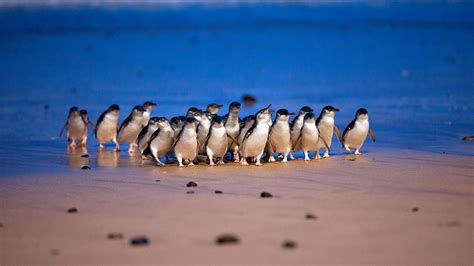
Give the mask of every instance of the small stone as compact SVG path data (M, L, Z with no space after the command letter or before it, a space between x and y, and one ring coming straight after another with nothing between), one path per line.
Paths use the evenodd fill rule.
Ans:
M56 256L60 254L60 251L57 249L51 249L50 252L51 255Z
M196 183L192 181L191 181L187 183L186 187L197 187L198 186L197 183Z
M130 239L130 244L133 246L144 246L149 244L150 243L149 239L145 236L137 236L139 237L134 237Z
M77 213L78 211L78 209L76 208L70 208L66 211L69 213Z
M413 207L412 210L412 212L418 212L419 210L419 208L417 207Z
M451 227L458 227L462 225L461 222L457 221L449 221L441 224L442 226Z
M463 138L463 141L466 141L470 142L474 141L474 136L467 136Z
M162 182L158 179L156 180L154 181L156 182Z
M309 213L308 212L305 216L305 218L309 220L310 219L317 219L317 216L313 214Z
M3 223L0 223L0 228L3 228L4 227Z
M222 234L216 238L216 244L221 245L237 244L241 241L239 239L236 235L230 234Z
M282 243L282 247L286 249L293 249L297 247L297 243L293 241L289 240L287 240Z
M242 96L242 100L244 105L247 106L251 106L255 104L257 100L256 99L254 96L247 94L246 94Z
M123 238L123 234L121 233L109 233L107 236L107 238L113 240L117 239L121 239Z
M260 195L261 198L271 198L272 196L272 194L268 192L262 192Z
M196 192L192 190L185 192L188 194L193 194Z
M223 192L219 190L215 190L215 194L222 194Z
M84 154L80 156L83 158L89 158L89 155L88 154Z
M81 169L84 170L89 170L92 169L88 166L82 166Z

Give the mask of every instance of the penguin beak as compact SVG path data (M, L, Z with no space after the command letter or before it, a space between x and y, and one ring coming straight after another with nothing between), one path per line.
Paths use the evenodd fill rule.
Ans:
M221 109L224 105L217 105L217 108Z
M272 104L270 104L265 108L263 109L268 112Z
M341 109L335 108L334 107L334 112L339 112L340 110Z
M296 115L294 114L296 113L290 113L287 115L292 116Z

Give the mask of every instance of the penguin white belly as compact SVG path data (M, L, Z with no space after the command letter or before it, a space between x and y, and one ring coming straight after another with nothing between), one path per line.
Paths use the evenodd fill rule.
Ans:
M143 127L147 126L148 123L150 119L151 113L150 111L145 111L143 114L142 119L142 123L141 123Z
M226 133L230 136L231 136L235 139L237 139L240 132L239 133L240 129L238 123L235 124L237 125L230 126L226 126ZM233 147L237 145L237 143L233 143L235 142L230 138L228 138L228 149L232 149L230 148Z
M207 149L211 150L214 156L214 157L218 157L223 158L227 151L227 138L226 131L224 127L221 128L213 128L209 139L207 145Z
M301 146L303 150L312 151L316 151L318 148L318 144L319 140L318 131L315 125L310 125L312 126L305 126L302 130L301 142Z
M267 141L269 128L268 124L262 124L260 125L259 125L255 128L250 136L248 136L243 145L244 147L242 154L245 157L254 157L260 155L264 150Z
M77 117L77 118L70 119L68 122L68 138L72 139L81 140L86 137L87 137L88 131L86 124L84 122L81 117Z
M197 141L195 132L194 135L187 132L183 132L182 136L181 136L179 141L176 144L175 148L175 152L176 154L180 154L183 159L187 159L192 160L197 156Z
M324 118L319 124L319 137L324 139L329 147L331 147L332 142L332 138L334 131L334 119L328 119ZM318 144L319 148L326 148L324 142L320 139Z
M282 124L277 122L272 129L270 135L271 133L271 143L273 147L274 152L281 153L286 153L290 152L291 148L291 137L290 132L289 125L280 125Z
M139 121L131 121L123 128L119 134L119 136L118 141L122 143L134 143L136 140L142 128L142 124L137 122Z
M363 144L367 136L369 128L369 126L368 122L360 122L356 121L354 127L348 132L344 142L345 145L347 145L352 148L360 148Z
M116 137L117 131L117 124L118 120L111 118L106 115L103 120L100 124L97 129L97 138L98 142L102 144L112 140Z

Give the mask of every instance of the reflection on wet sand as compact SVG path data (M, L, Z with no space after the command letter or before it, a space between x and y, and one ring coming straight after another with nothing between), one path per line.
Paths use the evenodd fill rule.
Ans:
M117 167L119 163L120 155L120 153L119 152L109 151L99 151L97 154L97 165L103 167Z
M67 155L68 161L68 165L73 168L80 168L83 166L89 165L89 159L88 152L86 147L79 147L72 149L73 148L68 148Z

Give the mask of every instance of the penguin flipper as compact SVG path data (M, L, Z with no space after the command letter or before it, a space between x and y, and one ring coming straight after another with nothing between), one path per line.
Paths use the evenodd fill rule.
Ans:
M118 133L124 128L125 128L132 119L132 114L130 114L122 123L118 129L117 131Z
M97 135L97 131L99 126L104 119L107 112L108 111L104 111L99 117L96 124L94 129L94 133Z
M342 144L343 140L343 139L341 134L338 128L336 128L338 127L334 125L334 131L338 139Z
M148 130L148 126L147 126L143 128L142 129L139 134L137 138L136 143L139 143L143 138L146 134Z
M368 132L374 143L376 141L376 137L373 131L369 128L369 131Z
M60 132L60 136L59 134L60 137L63 135L64 131L67 127L68 126L68 122L67 120Z

